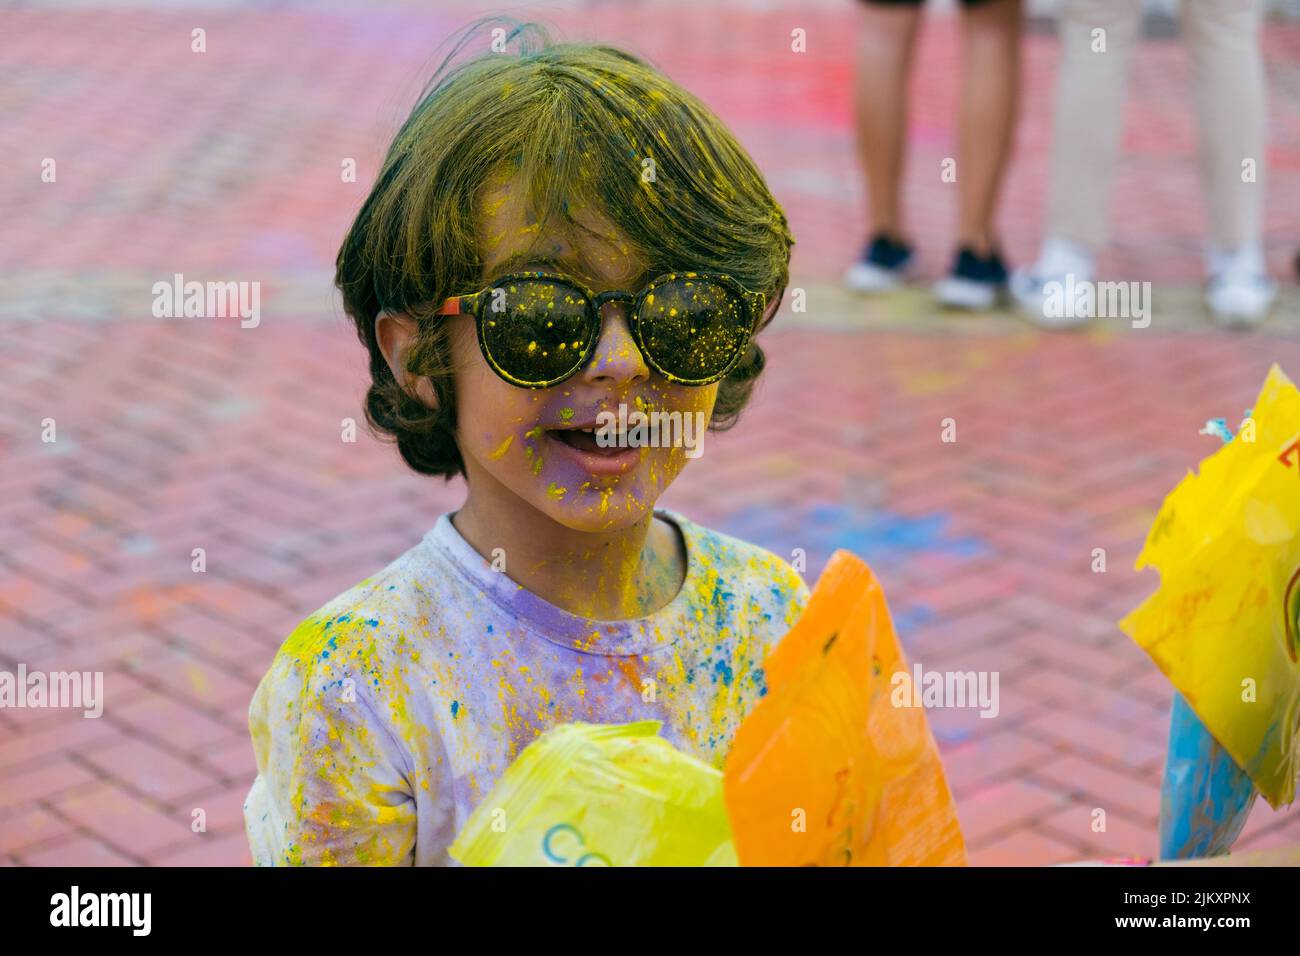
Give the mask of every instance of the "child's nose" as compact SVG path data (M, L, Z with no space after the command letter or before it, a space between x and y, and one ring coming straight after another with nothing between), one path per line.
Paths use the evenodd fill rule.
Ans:
M630 331L627 320L628 305L610 301L602 307L602 331L592 359L582 373L583 380L590 384L611 388L620 388L649 379L649 369Z

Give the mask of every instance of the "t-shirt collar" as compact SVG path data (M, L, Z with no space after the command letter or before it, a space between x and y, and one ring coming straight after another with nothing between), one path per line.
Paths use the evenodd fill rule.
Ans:
M452 512L442 514L423 540L423 544L438 551L472 587L480 591L523 626L545 640L577 652L602 656L638 656L663 651L678 640L683 631L682 622L692 620L691 599L699 588L702 570L699 566L697 528L690 520L668 509L655 508L655 515L673 523L683 535L687 559L686 577L679 591L669 603L652 614L642 618L614 621L593 620L574 615L528 590L509 577L507 572L493 570L491 562L478 553L462 536L452 523Z

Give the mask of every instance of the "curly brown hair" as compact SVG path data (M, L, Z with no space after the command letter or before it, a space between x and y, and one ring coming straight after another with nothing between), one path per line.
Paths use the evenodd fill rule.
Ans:
M708 107L639 58L611 46L552 42L543 27L494 18L471 25L443 62L393 141L376 181L338 252L336 280L345 308L369 352L371 381L364 405L374 433L395 440L404 461L417 472L450 478L465 471L455 438L456 414L448 324L434 315L437 302L481 287L485 273L477 233L481 192L501 172L522 178L539 228L583 229L568 212L576 199L602 210L657 273L686 269L726 273L778 305L787 284L792 237L785 216L748 154ZM385 311L415 318L419 332L402 359L410 375L429 379L437 403L431 408L396 381L377 341L376 318ZM752 341L745 357L721 383L709 428L722 431L735 423L765 365L763 350ZM452 65L479 34L500 23L493 50L514 47L514 53L492 52ZM647 161L654 163L652 182L642 175Z

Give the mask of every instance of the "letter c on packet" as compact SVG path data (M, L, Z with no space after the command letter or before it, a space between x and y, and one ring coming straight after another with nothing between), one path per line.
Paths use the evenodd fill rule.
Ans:
M579 846L583 846L585 841L579 831L571 825L566 823L562 823L552 826L544 835L542 848L545 856L553 862L561 864L568 862L567 858L557 856L551 849L551 839L558 831L565 830L572 832L577 839Z

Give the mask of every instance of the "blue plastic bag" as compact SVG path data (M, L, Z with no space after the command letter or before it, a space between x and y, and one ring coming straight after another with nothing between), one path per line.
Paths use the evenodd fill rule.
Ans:
M1201 722L1181 694L1174 694L1160 813L1160 858L1166 860L1221 855L1228 852L1243 828L1258 793L1252 781Z

